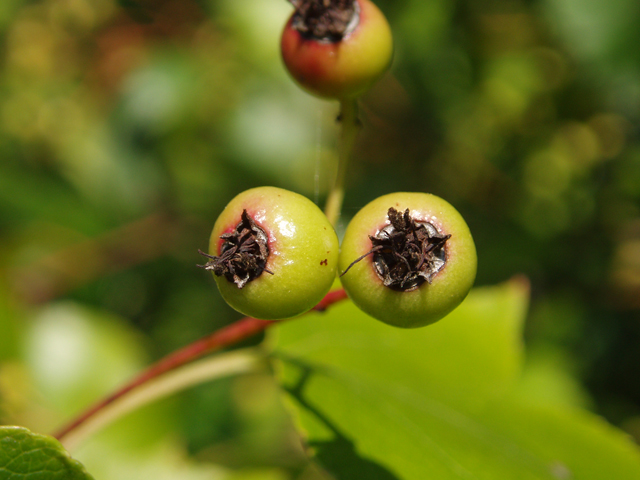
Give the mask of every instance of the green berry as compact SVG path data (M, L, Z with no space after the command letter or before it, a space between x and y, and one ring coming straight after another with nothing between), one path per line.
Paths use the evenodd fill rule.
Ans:
M388 22L380 10L369 0L336 1L296 0L296 9L285 26L281 40L281 52L284 63L291 75L302 88L313 94L321 97L341 99L356 97L362 94L387 71L391 63L393 52L392 34Z
M388 324L405 328L421 327L438 321L458 306L470 291L475 279L477 267L476 249L467 224L454 207L439 197L424 193L395 193L380 197L367 205L355 215L348 226L342 243L339 264L342 283L349 296L358 307L371 316Z
M279 319L292 317L306 312L318 303L330 289L336 275L339 247L336 233L324 214L315 204L302 195L275 187L260 187L245 191L234 198L225 208L214 225L210 240L210 261L202 267L212 271L220 292L227 303L242 314L261 319Z

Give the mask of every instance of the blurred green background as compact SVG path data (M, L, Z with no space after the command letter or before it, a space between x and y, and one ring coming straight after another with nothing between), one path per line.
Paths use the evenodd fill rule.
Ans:
M210 277L195 267L217 214L234 195L252 186L273 185L301 192L321 205L335 172L338 104L309 97L292 83L279 62L279 33L292 8L285 0L3 0L0 9L0 421L47 432L149 362L240 317L222 302ZM355 150L340 230L358 209L377 196L395 191L427 191L444 197L463 213L475 237L479 258L478 285L492 285L522 273L532 281L532 302L525 333L530 388L554 388L535 381L549 371L568 379L557 384L574 403L586 407L640 439L640 176L640 3L634 0L375 1L391 22L396 44L393 68L362 100L363 128ZM212 478L212 469L243 478L287 478L303 464L272 380L266 375L198 387L140 413L130 422L131 442L146 453L122 460L129 474L104 470L116 478L140 478L162 460L168 478Z

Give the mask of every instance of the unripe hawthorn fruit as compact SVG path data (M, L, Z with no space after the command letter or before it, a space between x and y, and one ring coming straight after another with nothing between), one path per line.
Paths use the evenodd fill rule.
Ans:
M208 262L201 266L212 271L220 292L227 303L242 314L261 319L279 319L292 317L305 312L317 304L328 292L336 276L339 246L335 231L322 211L306 197L290 191L273 187L260 187L245 191L231 200L215 222L210 239Z
M298 6L285 26L281 39L281 52L284 63L290 74L302 88L315 95L322 97L340 99L352 98L362 94L372 86L390 66L393 52L392 34L388 22L380 10L369 0L359 0L345 1L331 0L331 7L322 7L322 0L297 0L294 4L316 3L315 9L329 9L319 18L312 17L309 21L304 15L307 11ZM330 10L343 7L334 4L353 4L352 11L348 11L346 19L343 12Z
M425 193L395 193L380 197L368 204L356 214L347 227L341 247L339 266L342 284L352 301L367 314L390 325L406 328L421 327L438 321L458 306L467 295L474 283L477 267L476 249L466 222L452 205L437 196Z

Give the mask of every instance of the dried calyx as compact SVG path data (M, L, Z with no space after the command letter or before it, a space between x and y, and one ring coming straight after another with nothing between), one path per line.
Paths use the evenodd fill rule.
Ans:
M425 282L431 283L435 275L444 268L446 261L446 254L445 243L452 235L443 235L429 222L415 220L409 214L409 208L402 213L390 207L387 214L390 223L373 236L369 236L373 248L366 254L352 262L342 275L346 274L351 267L369 255L373 255L372 261L373 267L385 286L398 291L408 292L416 289Z
M241 221L236 227L234 231L220 236L223 241L220 256L215 256L199 251L199 253L210 259L205 265L197 265L207 270L212 270L215 275L220 276L224 275L227 280L236 284L237 288L242 288L249 282L260 276L264 272L274 274L265 267L269 256L268 237L266 233L244 209L241 215Z
M359 6L355 0L289 0L296 9L292 26L302 34L311 38L332 42L338 42L356 27L359 19Z

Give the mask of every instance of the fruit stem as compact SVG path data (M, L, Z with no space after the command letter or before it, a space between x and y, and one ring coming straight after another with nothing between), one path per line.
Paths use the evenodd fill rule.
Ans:
M353 146L360 127L360 123L358 117L358 110L357 99L353 98L347 98L340 101L341 109L339 119L341 122L341 130L339 142L339 147L338 170L335 183L328 197L325 209L325 213L331 224L335 227L339 219L344 197L344 193L346 173Z
M265 330L272 325L281 321L260 320L255 318L245 317L206 336L168 355L150 366L136 377L116 391L90 407L66 425L53 434L56 439L61 440L102 410L130 392L135 390L161 375L193 361L209 353L235 344ZM335 303L347 298L344 289L330 291L311 311L322 312Z
M265 373L269 372L268 358L261 347L248 347L219 353L203 359L189 363L155 378L109 404L79 426L64 436L62 443L67 451L72 451L81 445L84 441L104 428L121 419L126 415L151 403L191 387L222 378L252 373Z

